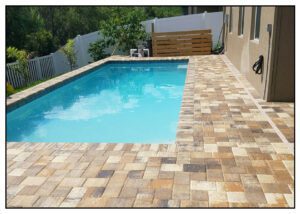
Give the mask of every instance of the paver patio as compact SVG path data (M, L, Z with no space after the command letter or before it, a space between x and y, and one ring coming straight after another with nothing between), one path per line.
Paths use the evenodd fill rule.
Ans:
M188 69L177 132L176 144L140 144L42 143L7 143L7 207L14 207L294 207L294 144L288 142L294 142L294 107L292 103L267 103L259 99L255 91L243 76L232 69L230 63L224 56L190 56ZM115 57L110 60L128 60L128 58ZM15 99L23 96L19 94Z

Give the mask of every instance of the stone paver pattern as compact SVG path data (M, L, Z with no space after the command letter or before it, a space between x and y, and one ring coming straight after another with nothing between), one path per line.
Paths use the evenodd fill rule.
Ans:
M259 110L245 89L250 87L251 95L254 90L243 78L243 85L237 80L232 70L227 67L222 57L212 55L189 57L188 69L177 131L176 142L172 144L146 144L72 143L21 143L11 142L7 143L7 207L294 207L294 151L292 143L283 143L264 115ZM293 142L294 115L292 103L272 104L261 101L254 93L252 96L260 103L288 141ZM8 105L26 97L31 92L27 90L24 94L18 94L12 98ZM124 57L114 57L113 60L132 60ZM36 91L43 90L35 87ZM63 77L58 77L61 82Z

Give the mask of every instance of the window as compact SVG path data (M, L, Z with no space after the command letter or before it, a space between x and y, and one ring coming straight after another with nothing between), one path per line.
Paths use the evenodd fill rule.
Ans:
M232 32L232 7L230 7L229 21L229 32Z
M239 22L238 35L243 35L244 33L244 7L239 7Z
M252 28L252 34L251 32L252 36L252 39L259 39L260 33L260 27L261 11L261 6L257 6L252 9L252 23L253 21Z

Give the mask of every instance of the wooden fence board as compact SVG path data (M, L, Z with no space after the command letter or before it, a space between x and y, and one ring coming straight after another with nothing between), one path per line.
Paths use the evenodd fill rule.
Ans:
M162 32L158 33L154 32L153 35L158 36L172 35L187 34L204 34L211 33L211 30L209 29L205 30L200 30L186 31L170 32Z
M211 30L200 30L196 31L184 31L178 32L156 33L152 33L152 42L153 56L179 56L196 55L211 54L212 40Z

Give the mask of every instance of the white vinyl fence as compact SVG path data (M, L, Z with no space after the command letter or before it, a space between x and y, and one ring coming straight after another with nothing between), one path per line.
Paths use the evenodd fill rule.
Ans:
M34 82L43 79L49 78L54 76L55 75L55 71L54 66L52 55L48 55L46 56L40 57L29 60L28 66L29 74L29 82ZM10 63L6 65L6 76L7 80L14 88L21 87L24 85L24 80L21 74L20 75L17 71L19 65L15 62L16 63Z
M165 18L149 20L142 22L145 27L147 32L151 32L151 28L152 22L154 25L154 32L169 32L186 31L211 29L212 33L213 47L217 44L219 36L221 32L223 20L223 12L214 12L210 13L204 12L206 13L188 15L180 16Z
M170 32L194 30L212 29L213 38L213 47L217 44L219 36L221 31L223 19L223 12L214 12L212 13L206 13L189 15L143 21L142 23L145 27L147 33L152 33L152 22L154 27L154 32ZM59 51L46 56L36 58L29 61L29 70L30 82L52 77L65 73L71 70L66 57ZM100 32L96 31L85 35L79 35L74 38L75 42L75 50L77 58L77 68L79 68L93 62L93 60L88 53L89 45L102 37ZM24 81L21 75L16 70L18 63L10 63L6 65L6 77L8 82L15 88L24 86ZM112 52L112 47L106 49L106 53L109 54ZM114 54L125 55L126 53L118 51Z

